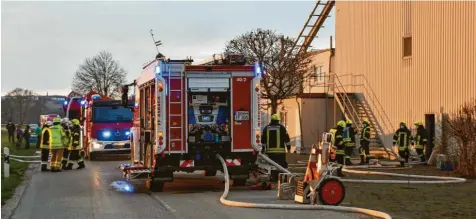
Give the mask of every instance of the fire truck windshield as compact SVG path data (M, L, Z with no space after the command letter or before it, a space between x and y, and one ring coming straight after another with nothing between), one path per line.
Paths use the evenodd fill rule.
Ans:
M95 106L93 109L93 122L102 123L124 122L128 122L132 121L133 117L133 114L131 110L123 107L122 106L118 107L102 106Z

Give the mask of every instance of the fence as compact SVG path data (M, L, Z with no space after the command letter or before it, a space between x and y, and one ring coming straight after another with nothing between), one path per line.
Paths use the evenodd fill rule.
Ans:
M10 160L13 160L18 162L29 163L41 163L41 156L40 154L39 156L40 151L38 151L35 153L39 155L30 156L24 156L14 155L10 154L9 149L8 147L4 147L4 177L7 178L10 176ZM51 155L49 155L49 160L51 157Z

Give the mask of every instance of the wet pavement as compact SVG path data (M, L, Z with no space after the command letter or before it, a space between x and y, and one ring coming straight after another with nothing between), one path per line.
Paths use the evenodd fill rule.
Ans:
M162 219L183 218L235 218L246 219L257 218L261 219L296 218L327 218L331 219L346 218L362 218L362 215L325 211L287 210L234 208L222 205L219 200L224 188L221 176L211 177L204 177L201 172L191 174L181 173L176 174L176 180L172 183L167 183L163 193L133 193L119 192L111 187L111 183L122 180L121 171L116 167L125 162L115 161L95 161L86 163L87 168L82 170L76 170L58 173L48 173L37 172L33 174L31 181L12 217L16 219L34 218L39 219L74 219L87 218L110 219L129 218L133 219L144 218L158 218ZM276 195L276 191L251 191L245 188L236 188L231 190L228 199L240 201L263 203L293 203L290 201L278 201Z

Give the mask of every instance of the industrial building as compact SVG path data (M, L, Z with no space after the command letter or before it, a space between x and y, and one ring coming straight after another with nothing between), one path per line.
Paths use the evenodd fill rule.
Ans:
M300 96L331 97L338 107L332 108L335 112L324 121L331 121L339 117L342 112L359 126L363 118L369 118L374 128L375 144L392 147L391 138L400 121L405 120L411 129L415 120L422 120L429 128L430 132L434 133L438 122L441 118L442 113L451 113L463 104L476 96L476 2L444 1L365 1L359 2L347 1L321 3L323 9L314 9L312 14L328 14L331 9L335 9L335 42L336 48L330 60L329 71L323 71L324 85L328 90L312 90ZM303 123L304 146L308 146L313 142L306 139L317 136L315 125ZM301 117L306 120L318 118L327 113L317 106L314 110L301 110ZM326 18L322 16L317 16L317 21L308 21L305 26L320 27ZM304 38L304 47L309 43L309 37L315 37L319 27L308 34L301 32L300 37ZM290 134L295 138L301 133L293 131L298 124L287 124ZM284 108L293 109L293 100L285 100ZM319 121L317 127L325 126L329 129L330 125ZM306 135L312 129L311 137ZM315 60L321 59L318 55Z

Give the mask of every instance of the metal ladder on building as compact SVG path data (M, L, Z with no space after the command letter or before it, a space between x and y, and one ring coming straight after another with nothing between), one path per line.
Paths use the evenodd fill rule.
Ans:
M182 153L184 153L183 148L185 144L184 140L183 127L184 120L183 116L184 112L183 105L184 93L183 75L183 71L180 71L180 76L178 77L176 76L172 77L171 67L170 65L166 68L168 68L168 82L167 87L171 85L171 79L176 80L178 79L180 83L180 90L176 90L168 89L168 100L169 98L168 105L169 112L168 119L169 124L168 127L168 132L167 134L169 138L169 142L168 146L169 150L169 155L170 153L170 149L172 145L172 143L175 144L175 142L180 142L181 152ZM173 139L171 133L171 129L176 129L180 130L180 138L177 138ZM178 92L180 96L179 101L172 102L171 99L172 92ZM172 125L172 117L180 117L180 123L178 127ZM180 113L177 114L176 112L171 112L171 106L173 105L179 105L180 107Z
M296 39L294 43L293 50L290 51L296 53L306 52L310 46L314 38L316 37L319 30L324 27L323 25L326 19L329 15L331 11L335 4L335 0L326 1L322 1L318 0L315 5L307 20L302 29L299 35ZM324 7L318 7L322 5Z

